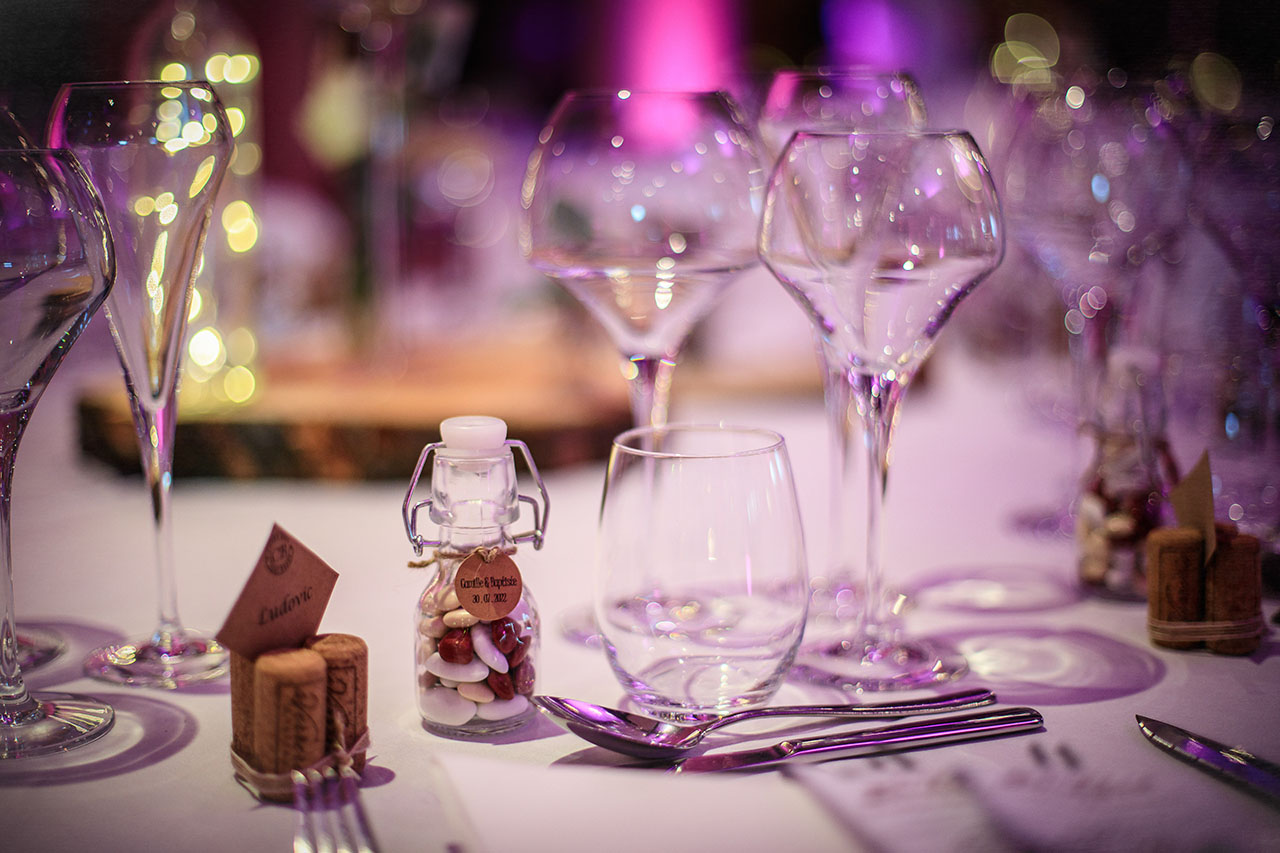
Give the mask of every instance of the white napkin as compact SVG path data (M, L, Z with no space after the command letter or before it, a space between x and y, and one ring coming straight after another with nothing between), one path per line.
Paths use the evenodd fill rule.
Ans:
M608 850L612 853L679 853L706 853L711 850L850 851L849 838L812 797L779 774L672 776L657 770L614 767L548 767L500 761L462 752L438 750L434 755L453 803L445 805L458 815L454 828L466 853L472 844L489 853L517 850L555 849L559 853Z

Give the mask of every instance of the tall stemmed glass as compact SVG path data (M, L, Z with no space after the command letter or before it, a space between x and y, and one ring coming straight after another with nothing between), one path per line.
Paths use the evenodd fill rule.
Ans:
M666 422L672 372L694 325L705 316L734 277L756 263L754 239L764 175L749 132L741 123L736 106L722 93L620 92L569 92L556 106L530 158L522 193L521 247L532 265L560 282L601 323L622 355L635 426L661 426Z
M910 687L955 677L966 671L963 659L924 640L904 638L897 616L884 605L880 524L886 490L890 446L899 406L910 381L960 301L1000 263L1005 245L1001 212L988 167L974 140L964 131L885 133L800 132L794 135L782 153L768 187L759 243L761 258L815 324L828 351L838 355L865 430L867 451L866 576L862 611L855 635L801 656L800 675L862 691Z
M138 82L69 84L60 91L50 122L50 141L77 153L102 197L117 250L117 282L105 308L123 369L139 443L142 466L152 500L158 592L158 627L148 636L104 647L91 654L84 665L88 674L116 682L172 688L223 674L228 654L218 643L182 625L178 612L170 512L170 493L176 414L176 393L191 290L215 196L232 152L232 133L227 116L213 89L205 82Z
M34 408L58 366L109 291L114 274L110 235L100 202L76 160L69 152L31 149L0 149L0 450L0 606L4 611L0 630L0 758L16 758L69 749L101 737L111 726L115 715L110 705L89 697L58 693L29 693L22 678L14 622L11 539L11 507L13 472L20 440Z
M924 129L927 110L917 84L906 72L878 70L867 66L829 66L821 67L780 69L772 75L756 125L769 162L774 163L794 131L903 131ZM851 405L853 401L840 354L828 351L819 333L816 346L823 366L823 387L835 468L830 484L829 527L829 553L822 570L811 574L812 600L805 640L811 644L844 632L857 613L858 564L856 526L848 523L859 504L857 496L865 487L860 465L863 455L861 419Z

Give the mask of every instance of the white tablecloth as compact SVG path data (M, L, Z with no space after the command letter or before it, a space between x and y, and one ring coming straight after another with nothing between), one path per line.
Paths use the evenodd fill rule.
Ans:
M622 767L625 760L576 739L544 720L498 743L439 739L423 730L414 709L411 612L427 577L404 566L411 555L399 517L405 484L180 482L173 491L181 606L185 623L213 631L220 625L276 521L341 573L322 629L360 634L371 646L371 749L363 800L385 849L593 850L986 849L997 846L1194 849L1215 838L1248 850L1280 845L1280 812L1150 747L1135 726L1134 713L1148 714L1280 760L1280 659L1274 639L1249 658L1158 650L1145 638L1145 607L1073 596L1073 545L1019 534L1009 523L1015 511L1054 504L1072 462L1071 436L1031 414L1019 389L1018 366L983 363L943 347L926 386L912 391L905 403L893 462L885 552L890 582L917 591L907 625L918 633L945 635L968 652L973 672L959 684L991 686L1006 704L1034 704L1046 717L1044 733L881 758L823 764L799 772L687 778ZM82 654L104 640L151 629L155 617L147 500L140 480L117 478L74 452L73 385L92 365L73 359L37 411L19 458L14 497L15 594L19 621L53 626L72 643L67 655L28 677L30 687L94 693L117 707L116 728L99 742L62 756L6 762L0 768L0 846L9 850L129 849L279 851L290 845L293 820L289 807L260 804L234 781L228 759L229 701L226 681L176 692L130 689L85 679L78 670ZM622 695L600 651L568 643L558 633L559 615L588 598L602 465L548 474L553 510L545 549L524 551L520 564L544 616L538 691L618 705ZM682 398L676 376L677 418L761 424L780 430L790 442L813 560L826 552L827 442L820 400ZM1017 581L1031 589L1020 606L957 607L937 578ZM830 700L830 693L788 683L777 701Z

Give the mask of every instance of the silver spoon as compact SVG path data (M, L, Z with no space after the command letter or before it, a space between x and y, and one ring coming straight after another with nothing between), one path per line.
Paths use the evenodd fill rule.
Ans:
M819 716L846 719L885 719L978 707L994 703L997 698L988 689L973 689L925 699L864 704L772 706L746 710L719 716L691 713L678 715L674 721L657 719L577 700L543 695L533 697L532 701L555 722L571 732L594 744L619 753L646 759L670 759L679 757L699 743L708 732L730 724L758 718L782 716Z

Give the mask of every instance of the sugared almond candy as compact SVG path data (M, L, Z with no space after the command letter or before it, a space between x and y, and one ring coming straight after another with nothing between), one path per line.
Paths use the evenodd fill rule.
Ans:
M439 640L438 649L441 658L446 662L460 665L469 663L474 658L471 632L460 628L452 628Z
M519 630L511 619L505 617L490 623L491 637L495 646L505 655L510 653L519 643Z
M532 661L526 659L514 670L512 679L516 692L527 696L533 693L535 678L535 673Z
M446 678L438 678L438 682L442 687L454 688L458 687L461 682Z
M445 661L438 652L428 659L425 665L427 670L438 676L458 682L476 682L484 680L490 671L487 665L477 658L473 658L468 664L456 664Z
M437 685L439 681L438 677L431 673L424 670L418 674L418 682L421 689L431 688Z
M475 683L460 683L457 688L458 693L463 697L479 704L485 704L494 701L496 697L494 691L483 682L477 682Z
M490 671L486 680L487 685L494 691L499 700L510 700L517 694L510 674Z
M451 583L450 585L439 592L437 597L438 609L442 611L450 611L459 608L460 603L454 587Z
M416 662L420 665L424 665L429 658L436 650L436 641L432 638L421 638L417 644L416 657Z
M443 619L444 625L450 628L468 628L478 623L479 618L462 608L457 608L444 614Z
M459 726L469 721L476 715L477 704L461 696L457 690L435 687L419 692L418 702L421 715L430 721L449 726Z
M476 715L487 720L500 720L515 716L525 711L530 706L528 701L523 695L517 695L513 698L506 700L498 700L482 705L477 706Z
M508 661L493 642L489 625L480 623L470 628L470 640L475 654L492 669L500 673L506 673L509 668Z
M434 614L429 616L425 615L419 618L418 631L422 636L436 638L443 636L447 629L440 614Z

